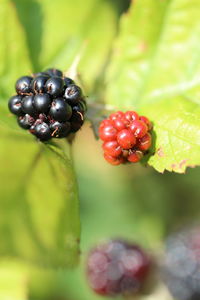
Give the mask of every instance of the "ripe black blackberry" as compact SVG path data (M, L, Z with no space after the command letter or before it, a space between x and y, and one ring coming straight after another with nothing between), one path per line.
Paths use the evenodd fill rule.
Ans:
M80 87L76 85L74 81L69 77L65 77L61 71L56 69L49 69L42 72L37 73L32 76L24 76L19 78L16 83L15 87L17 94L10 98L8 105L10 112L16 115L19 126L24 129L29 130L29 132L37 137L40 141L47 141L53 138L62 138L66 137L71 133L78 131L84 123L84 116L87 108L85 100Z

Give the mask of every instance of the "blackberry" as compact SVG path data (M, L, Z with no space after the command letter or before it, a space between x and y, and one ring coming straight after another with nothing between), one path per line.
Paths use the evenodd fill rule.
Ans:
M60 138L67 137L68 133L69 134L71 126L70 122L61 123L61 122L56 121L51 124L50 123L50 128L52 132L51 136L56 138Z
M22 102L22 109L25 114L29 114L29 115L33 116L38 113L37 112L37 111L33 105L33 101L34 97L32 94L31 96L27 96L23 97L21 104Z
M72 132L76 132L80 129L84 122L83 114L79 111L73 111L72 115L70 119L71 125L71 130Z
M47 94L38 94L34 96L33 103L34 108L39 112L43 113L47 113L49 110L51 103L51 99L49 95Z
M64 86L65 88L72 84L74 84L74 82L71 78L67 77L65 77L63 78L64 84Z
M87 108L86 109L86 105L85 102L81 101L79 101L79 102L72 106L73 113L74 111L78 112L85 113Z
M119 240L113 240L109 242L98 246L91 251L88 257L87 264L87 274L89 283L92 289L97 293L101 295L108 296L116 296L120 295L127 296L132 296L140 292L147 278L147 276L150 270L151 261L149 256L137 245L125 241Z
M16 90L16 92L20 95L29 95L32 91L31 85L33 78L29 76L22 76L24 77L20 77L17 81L15 86Z
M48 74L49 76L53 77L54 76L58 77L62 77L63 75L62 71L59 70L54 68L51 68L44 71L44 72Z
M50 139L51 137L51 131L49 125L47 123L43 122L44 123L38 124L34 127L34 133L38 139L40 139L42 141L46 141Z
M57 98L52 102L51 107L49 113L49 114L53 119L57 121L64 122L70 119L70 118L72 114L72 109L70 105L65 102L64 98Z
M33 124L34 124L35 120L34 118L27 114L23 115L25 116L19 116L18 118L18 122L19 126L23 128L24 129L30 129Z
M59 77L52 77L48 79L45 86L47 93L54 97L60 96L62 94L64 85L63 79Z
M32 82L31 84L33 92L36 93L42 93L46 92L46 88L45 85L46 81L50 78L49 77L48 75L40 75L36 77L35 77Z
M102 147L104 151L104 157L110 164L114 165L118 165L121 163L135 163L141 160L150 148L152 143L152 137L150 132L152 128L152 125L148 118L141 116L141 117L134 111L128 111L124 113L120 111L112 113L109 118L102 121L99 128L99 137L104 143Z
M67 88L66 88L64 96L66 100L67 99L68 102L74 104L78 102L81 98L82 94L82 91L80 87L74 84L69 85Z
M22 97L18 95L14 95L16 96L11 97L8 103L8 105L10 112L11 112L16 115L19 116L23 114L22 108L21 105Z
M48 70L34 74L33 77L29 76L24 76L19 78L16 83L16 87L17 95L11 97L8 103L8 107L11 112L12 113L17 116L17 121L20 127L27 130L41 141L47 141L52 138L64 138L80 129L84 121L84 116L87 109L85 100L80 89L71 78L64 77L62 71L55 69L48 69Z

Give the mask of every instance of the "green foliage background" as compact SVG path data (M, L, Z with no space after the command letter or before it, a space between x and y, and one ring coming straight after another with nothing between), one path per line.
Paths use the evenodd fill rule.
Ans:
M162 251L163 240L168 233L185 223L198 220L200 191L199 182L200 168L186 169L200 165L200 91L199 87L200 61L199 50L200 16L200 4L198 0L139 0L135 1L113 0L0 0L0 163L0 300L95 300L100 298L92 293L88 287L84 273L84 265L88 249L97 243L111 237L124 237L138 242L157 255ZM88 121L77 136L72 147L65 141L58 141L44 145L17 127L15 118L10 115L7 109L8 98L14 94L14 83L19 76L41 70L48 67L56 67L67 70L77 56L80 56L78 71L91 107L89 116L96 105L104 102L109 109L137 109L140 113L148 116L154 123L154 142L149 157L140 165L133 166L111 167L104 162L101 151L101 144L95 139ZM171 300L170 295L158 279L155 289L150 296L141 296L142 299Z

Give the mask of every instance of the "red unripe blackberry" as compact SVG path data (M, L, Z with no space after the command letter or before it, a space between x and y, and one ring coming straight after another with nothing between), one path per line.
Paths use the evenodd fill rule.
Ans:
M119 158L123 158L121 163L130 162L134 163L141 160L143 156L150 147L151 145L151 139L150 128L152 128L151 121L150 123L149 119L143 116L140 117L136 112L132 111L128 111L124 113L120 111L110 114L109 118L102 121L99 127L99 136L102 141L104 141L103 148L104 152L104 156L107 161L112 164L119 164L120 160ZM116 162L116 157L118 159ZM111 157L107 156L110 155Z
M112 123L111 120L107 119L106 119L102 121L101 122L99 127L99 131L104 127L108 125L111 125L112 127Z
M114 157L119 157L121 155L122 151L122 150L118 143L116 142L118 141L107 141L109 142L104 142L103 146L102 146L105 153L106 153Z
M141 151L146 151L151 147L151 143L152 139L150 134L148 133L140 139L139 140L137 144L138 149L143 150Z
M115 119L112 121L112 125L119 131L124 130L122 129L126 129L125 121L122 117L122 119Z
M136 152L134 149L132 152L131 150L128 156L127 155L127 160L130 162L135 163L139 162L143 156L143 152L141 151L136 150Z
M120 156L119 157L115 157L110 155L106 153L104 153L104 157L107 161L108 162L113 165L119 165L123 163L124 162L124 158Z
M132 133L138 138L142 138L147 132L148 131L148 127L145 123L140 120L136 120L132 122L131 121L129 128Z
M131 133L131 131L127 129L124 129L120 131L117 135L117 140L120 146L124 149L129 149L133 147L135 145L136 141L136 140L135 136Z
M137 245L127 242L119 240L114 240L104 244L103 244L93 249L89 255L87 262L87 274L89 283L91 288L97 293L101 295L110 296L128 295L132 296L138 293L141 289L144 284L150 269L150 259L148 255Z
M139 119L145 123L148 127L149 130L153 129L152 128L152 124L147 117L143 116L139 116L141 117Z
M120 111L113 113L109 116L109 118L112 122L113 121L117 119L125 118L124 117L124 113Z
M129 122L134 121L139 119L139 115L134 111L128 111L126 112L125 112L124 116L127 121Z
M104 126L104 127L100 129L100 138L104 141L111 141L116 139L117 137L117 130L111 125L108 125Z

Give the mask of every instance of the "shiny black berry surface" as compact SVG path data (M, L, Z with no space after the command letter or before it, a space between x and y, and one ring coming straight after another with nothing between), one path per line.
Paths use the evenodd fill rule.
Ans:
M11 97L8 103L9 110L14 114L19 116L23 114L23 111L21 105L22 97L20 95L16 95L12 97Z
M60 77L52 77L48 79L45 86L47 93L54 97L60 96L62 94L64 85L63 79Z
M67 103L65 101L63 98L57 98L52 102L51 107L49 113L50 116L55 120L62 122L68 121L72 115L72 110L71 106Z
M34 74L31 76L21 76L16 82L15 87L17 94L10 98L8 102L8 107L11 113L15 115L17 118L18 125L23 129L27 130L37 138L42 141L45 142L53 138L66 138L70 133L74 133L80 129L84 122L84 116L87 109L86 103L81 88L70 78L64 76L62 71L52 68Z
M22 95L27 95L31 93L31 85L33 78L30 76L22 76L24 77L20 77L17 81L15 87L17 94Z
M81 98L82 94L82 91L80 87L74 84L69 85L67 88L66 88L64 96L67 101L70 101L68 102L74 104L79 102Z

